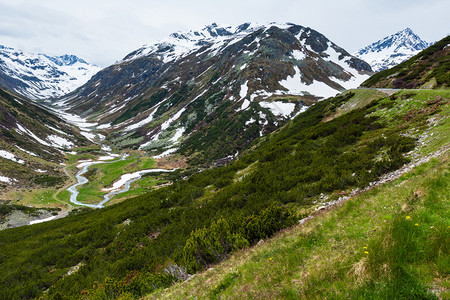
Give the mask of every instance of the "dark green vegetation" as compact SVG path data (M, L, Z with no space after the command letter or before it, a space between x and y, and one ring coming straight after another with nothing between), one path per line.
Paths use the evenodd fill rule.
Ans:
M34 179L34 183L36 183L36 184L48 187L60 186L64 183L64 179L61 177L45 175L39 175Z
M165 271L168 265L178 265L181 270L186 266L189 273L226 258L234 250L254 244L301 219L320 197L320 193L330 193L332 199L339 196L333 192L365 186L385 173L398 168L409 160L403 154L414 148L415 139L404 135L415 128L422 132L428 128L427 118L438 116L448 98L448 93L426 91L401 97L384 98L325 122L344 102L359 101L352 92L318 103L286 126L260 143L259 147L224 167L206 170L185 180L176 181L173 185L101 210L84 212L50 222L0 232L0 254L2 297L6 299L38 297L46 290L45 298L75 298L87 293L92 296L96 295L114 298L123 293L137 297L163 286L173 279ZM388 112L401 107L434 107L420 110L406 122L409 111L398 112L392 121ZM78 272L65 276L72 266L81 266ZM435 103L429 105L426 99Z
M410 59L394 67L378 73L372 76L362 84L362 86L369 87L405 89L428 88L450 88L450 46L450 36L448 36L429 47Z
M450 162L448 154L417 167L394 181L358 195L327 211L317 213L315 217L304 224L293 227L254 247L236 253L227 260L185 282L181 282L167 289L154 292L144 299L164 298L169 299L395 299L449 299L450 295L448 275L450 268L450 254L449 245L450 233L448 213L450 204Z

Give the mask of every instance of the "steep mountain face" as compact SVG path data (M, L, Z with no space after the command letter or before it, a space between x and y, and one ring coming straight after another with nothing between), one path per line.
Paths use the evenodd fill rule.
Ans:
M390 68L410 58L431 45L424 41L409 28L407 28L394 34L386 37L380 40L357 51L354 55L359 58L369 63L374 71L377 72Z
M27 99L17 94L0 89L0 187L11 186L25 186L30 189L34 184L52 184L58 178L64 176L56 166L66 158L63 151L75 146L87 145L88 141L76 130L57 116L50 113L45 109L31 102Z
M31 99L42 99L60 97L74 90L85 83L96 73L102 68L91 64L73 55L67 55L51 57L44 54L33 54L0 45L0 86L7 89L12 90Z
M362 84L362 86L370 87L406 89L421 88L429 89L446 88L450 88L450 36L447 36L408 60L390 69L385 70L374 75Z
M347 52L313 29L293 24L273 24L259 25L247 23L238 26L220 27L214 23L199 31L172 34L168 39L157 44L145 46L129 54L120 62L97 73L89 82L74 93L53 104L69 112L82 115L99 124L97 128L109 134L109 141L119 147L131 147L150 151L154 150L172 152L179 148L184 155L197 157L201 160L235 154L257 137L274 130L286 121L318 100L332 96L343 90L356 87L372 73L370 66Z

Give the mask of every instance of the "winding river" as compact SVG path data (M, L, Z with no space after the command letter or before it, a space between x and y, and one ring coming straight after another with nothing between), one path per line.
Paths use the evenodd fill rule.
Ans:
M76 174L76 178L78 182L71 186L66 190L70 192L70 202L77 205L89 207L94 208L103 208L105 203L112 199L115 195L129 191L131 184L141 178L143 174L151 173L164 172L171 172L175 170L157 169L151 169L143 170L132 173L122 175L120 179L113 184L112 188L107 189L103 189L103 191L110 191L103 196L104 199L100 202L96 204L89 204L83 203L77 200L79 193L80 192L76 189L80 186L85 184L89 181L86 177L82 176L87 172L89 167L96 164L112 163L118 160L114 160L110 161L99 161L87 162L83 163L80 171ZM120 158L123 160L128 156L124 155Z

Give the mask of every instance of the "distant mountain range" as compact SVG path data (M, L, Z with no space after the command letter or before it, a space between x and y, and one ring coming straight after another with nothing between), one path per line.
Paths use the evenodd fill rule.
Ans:
M72 91L85 83L96 73L101 69L100 67L90 64L74 55L50 56L43 54L33 54L0 45L0 86L7 89L12 90L32 99L39 99L54 98L62 96Z
M220 26L212 23L201 30L173 34L164 41L143 47L129 54L121 61L97 73L88 83L55 104L71 113L82 115L99 124L99 128L109 134L110 142L119 147L129 147L152 151L174 151L178 148L187 156L213 157L217 158L222 155L233 155L247 146L252 140L281 126L284 122L320 99L327 98L347 89L356 87L373 73L369 64L353 56L318 32L310 28L292 24L260 24L246 23L238 26Z
M374 71L377 72L390 68L410 58L431 45L431 44L423 40L409 28L407 28L392 35L388 36L357 51L354 55L359 58L369 63Z
M73 55L51 56L43 54L33 54L0 45L0 86L17 92L32 99L41 99L61 97L86 83L92 76L102 69ZM201 30L184 33L175 33L163 42L145 46L129 54L120 64L148 56L159 54L161 59L165 64L178 60L184 55L198 50L207 44L230 39L234 39L238 36L247 34L262 26L269 27L276 24L270 24L260 25L247 23L235 27L231 26L225 27L213 24ZM357 51L354 55L370 64L373 71L377 72L394 66L406 60L431 45L415 34L409 27L399 32L378 41ZM325 94L326 87L322 87L320 92L315 89L317 96L330 96L330 90ZM280 24L285 27L290 24ZM217 44L217 48L221 46Z

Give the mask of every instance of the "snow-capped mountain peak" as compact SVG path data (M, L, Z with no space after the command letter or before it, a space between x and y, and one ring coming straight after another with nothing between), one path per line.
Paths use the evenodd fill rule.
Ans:
M200 30L195 30L197 31L192 30L186 33L180 32L173 33L169 36L172 38L179 39L184 40L182 39L193 41L197 41L203 39L213 38L226 36L230 36L236 33L236 30L231 26L220 26L215 23L211 23L213 24L207 26Z
M85 64L89 64L86 61L74 55L67 55L67 54L60 56L53 56L55 57L48 56L44 54L45 56L56 64L60 66L69 66L73 65L77 63Z
M90 64L74 55L50 56L43 54L33 54L0 45L0 86L17 92L32 99L42 99L62 96L74 90L88 81L94 74L98 72L101 68L95 65Z
M152 54L159 54L165 63L175 60L189 53L195 52L204 46L214 44L218 47L223 45L224 42L229 42L232 40L238 40L245 36L262 28L270 28L271 26L275 26L279 28L287 28L295 24L285 23L276 23L274 22L265 24L253 23L248 22L237 26L225 25L220 25L213 23L199 30L193 30L186 32L178 32L170 34L168 38L161 41L155 44L146 45L128 55L120 62L133 60L145 56Z
M392 35L388 36L357 51L354 55L359 58L364 60L370 64L373 70L377 72L394 66L408 59L429 46L430 44L423 40L409 28L407 28Z

